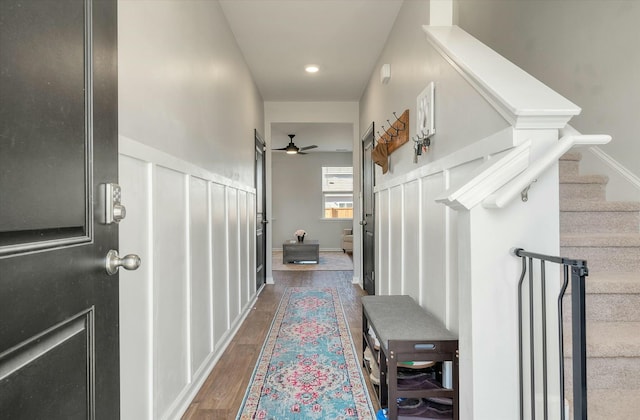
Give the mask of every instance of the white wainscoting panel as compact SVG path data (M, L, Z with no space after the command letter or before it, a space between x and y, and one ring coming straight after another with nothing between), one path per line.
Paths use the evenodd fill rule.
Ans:
M218 184L210 184L211 204L211 227L213 254L212 257L212 270L213 284L212 297L213 301L214 341L214 349L217 350L217 343L221 342L230 327L229 308L229 287L228 282L229 278L228 259L227 223L226 196L225 186Z
M375 280L376 294L381 295L389 295L389 253L390 249L389 245L389 225L388 221L389 209L389 190L384 190L374 195L376 215L375 264L375 270L376 278Z
M418 168L414 171L388 180L374 189L376 204L376 256L376 292L381 295L409 295L444 322L447 327L458 332L459 309L457 212L434 200L444 192L452 182L462 179L485 161L485 156L505 150L505 145L513 144L513 140L507 141L492 141L492 148L457 155L456 159L447 156L441 160Z
M434 201L435 197L444 190L443 173L438 173L421 179L421 207L422 227L420 231L421 248L420 259L422 266L422 275L420 303L444 320L446 316L447 307L450 297L446 292L451 281L456 281L447 276L446 263L446 247L449 240L446 219L447 207Z
M255 189L220 176L130 139L121 137L119 166L123 203L127 209L127 217L120 225L120 254L138 253L143 264L136 272L120 271L121 416L122 420L147 420L180 418L237 330L256 297L255 276Z
M185 174L157 165L154 169L153 216L154 246L153 312L154 332L153 350L154 370L154 413L166 413L190 379L188 323L188 271L187 267L189 262L187 250L187 187Z
M391 295L398 295L405 294L403 288L403 239L403 185L390 188L389 196L389 239L388 244L394 244L389 251L389 291Z
M213 350L212 345L213 321L210 310L212 306L212 299L211 292L212 288L209 263L211 252L209 237L209 204L207 182L201 178L190 177L189 201L190 205L190 278L191 287L190 294L191 310L190 315L192 330L190 335L191 343L191 375L193 375Z
M248 249L248 231L247 208L247 193L244 191L238 191L238 203L239 225L239 239L240 245L239 249L243 250ZM248 252L242 252L239 254L240 260L240 277L240 300L241 310L243 310L246 303L248 303L249 293L249 287L248 256Z
M229 253L228 257L229 271L228 285L229 287L229 318L233 324L240 312L241 305L240 301L241 297L240 292L240 258L239 253L240 247L238 205L238 191L231 188L226 188L227 204L227 211L228 245Z
M402 244L403 272L403 294L411 295L418 303L420 300L420 293L421 277L420 268L421 264L419 251L420 217L422 211L420 207L420 180L415 180L402 185L404 195L402 221L403 236L404 240Z

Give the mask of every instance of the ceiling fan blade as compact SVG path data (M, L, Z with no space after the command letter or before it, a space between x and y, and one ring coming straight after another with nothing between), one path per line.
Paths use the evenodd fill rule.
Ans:
M313 149L319 147L316 145L309 145L311 146L302 147L298 150L302 150L301 151Z
M271 149L274 151L283 151L287 150L287 147L285 147L281 148Z
M304 155L309 154L304 152L299 151L295 154L300 154Z

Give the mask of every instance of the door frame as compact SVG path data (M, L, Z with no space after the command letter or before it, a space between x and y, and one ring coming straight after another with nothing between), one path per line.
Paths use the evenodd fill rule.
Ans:
M362 266L362 282L363 288L370 294L375 294L375 285L376 281L375 276L375 199L373 191L375 184L375 166L370 156L366 156L366 144L371 141L371 151L375 145L375 124L373 121L361 138L360 146L361 150L361 192L362 196L361 217L360 223L362 234L361 262ZM367 233L367 225L371 223L371 228L373 238L370 246L373 248L369 251L365 245ZM370 252L371 276L371 286L368 287L367 270L366 272L367 265L368 251ZM366 196L370 197L371 214L367 219L366 207L365 202ZM371 182L366 191L365 178L367 170L370 170L370 175Z
M267 216L266 161L266 144L262 135L254 128L255 161L254 172L254 182L256 190L256 272L256 291L266 284L267 278L267 228L268 220ZM258 267L260 247L258 245L258 231L261 231L262 240L262 267L260 271ZM262 157L262 185L258 185L258 156L260 153ZM262 212L262 217L258 217L258 200L261 196ZM260 188L261 194L257 193Z

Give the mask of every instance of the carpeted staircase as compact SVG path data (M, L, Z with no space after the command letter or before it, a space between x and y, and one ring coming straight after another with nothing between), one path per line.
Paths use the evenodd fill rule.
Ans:
M587 260L589 271L586 283L587 361L588 412L590 420L628 420L640 418L640 202L606 202L607 176L579 174L580 152L569 152L560 159L560 225L561 256ZM566 334L565 341L565 366L571 366L570 334ZM567 398L571 397L571 374L566 374ZM566 310L570 308L570 296L566 296L564 305ZM565 310L565 322L570 320L570 312ZM567 323L565 331L570 331Z

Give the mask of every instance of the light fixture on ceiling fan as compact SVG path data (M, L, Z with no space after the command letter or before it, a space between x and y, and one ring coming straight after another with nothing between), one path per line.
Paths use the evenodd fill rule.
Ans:
M308 150L319 147L317 145L313 145L300 148L296 146L293 142L293 138L295 137L295 134L287 134L290 139L290 140L289 144L285 147L276 149L272 149L272 150L277 151L284 151L288 154L308 154L303 152L306 150Z

